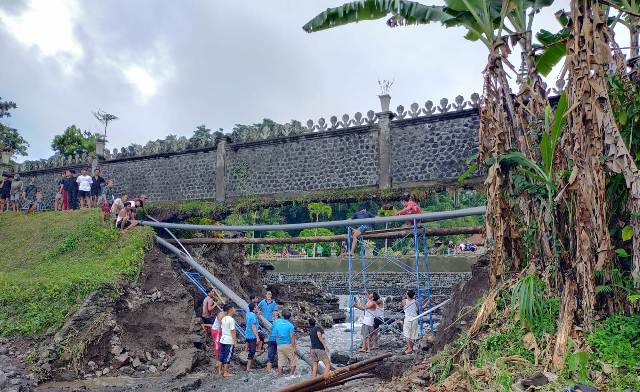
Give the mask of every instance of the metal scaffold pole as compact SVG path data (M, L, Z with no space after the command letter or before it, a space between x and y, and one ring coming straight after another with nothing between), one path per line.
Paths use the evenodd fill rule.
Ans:
M428 248L426 232L426 227L423 223L422 237L423 243L423 249L425 269L425 280L427 295L427 309L430 309L432 305L431 302L430 279L430 275L428 261ZM433 332L433 316L431 312L429 314L429 327L431 332Z
M422 304L420 284L419 258L419 245L418 228L417 222L414 218L413 223L414 244L415 262L416 284L416 291L417 297L418 309L421 309ZM419 321L420 331L420 335L423 336L423 322L421 318Z
M354 299L352 287L352 278L353 274L352 269L352 231L351 227L348 227L347 232L347 241L348 263L348 278L349 300L348 306L349 306L350 332L350 351L354 351L354 315L354 311L353 307Z

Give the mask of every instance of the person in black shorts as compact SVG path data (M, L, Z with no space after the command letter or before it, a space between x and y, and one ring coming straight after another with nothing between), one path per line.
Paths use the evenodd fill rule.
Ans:
M3 173L0 182L0 212L4 212L6 209L10 199L11 179L7 173Z
M330 365L329 350L324 339L324 331L321 326L316 325L316 320L309 317L308 322L310 330L309 332L311 345L309 358L312 362L312 377L317 377L318 363L322 362L324 366L324 371L323 375L328 375L330 371Z
M37 179L34 177L32 177L29 184L24 189L23 194L23 198L27 207L26 215L32 212L36 207L38 187L37 186Z
M106 181L101 175L101 171L97 167L94 171L94 175L92 176L92 180L90 188L92 205L96 207L100 207L99 200L101 198L103 191L103 185Z

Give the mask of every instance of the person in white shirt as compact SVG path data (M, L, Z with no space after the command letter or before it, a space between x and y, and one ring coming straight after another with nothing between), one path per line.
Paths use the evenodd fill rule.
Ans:
M369 353L371 349L371 336L374 330L374 324L375 314L377 307L376 303L379 299L379 295L375 292L366 294L368 299L366 304L355 304L354 307L363 311L364 313L361 330L361 333L363 338L362 347L357 351Z
M237 342L237 338L235 325L235 321L232 316L235 314L236 310L232 304L225 304L223 307L223 312L225 312L225 317L222 318L221 325L220 352L219 359L222 364L222 377L229 377L233 375L229 373L229 364L233 355L233 348Z
M80 208L92 208L91 191L92 177L87 175L87 169L83 168L80 175L77 178L78 188L79 192L78 195L80 203Z
M403 332L406 342L406 348L403 354L409 354L413 352L414 341L418 339L419 335L418 326L418 319L414 319L417 317L418 306L415 298L415 292L412 290L408 290L404 299L403 299L401 304L404 312Z

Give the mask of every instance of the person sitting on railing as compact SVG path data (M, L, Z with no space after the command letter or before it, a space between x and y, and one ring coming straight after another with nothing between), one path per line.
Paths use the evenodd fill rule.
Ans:
M420 206L413 200L412 196L404 196L401 202L404 208L395 214L399 216L404 215L410 215L422 213ZM411 221L407 221L407 224L411 225L414 223Z
M367 231L372 229L372 226L364 224L355 229L352 232L352 240L350 253L352 257L355 253L355 250L358 242L358 238L362 235ZM363 204L358 211L354 212L351 219L361 219L374 218L374 215L368 212L366 207Z

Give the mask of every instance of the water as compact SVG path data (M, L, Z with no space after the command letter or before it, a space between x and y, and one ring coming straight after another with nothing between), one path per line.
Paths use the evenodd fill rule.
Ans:
M274 272L289 273L339 272L348 272L348 259L344 257L328 257L326 258L300 259L254 260L257 262L265 262L274 265ZM454 256L434 255L428 257L429 268L430 272L469 272L476 259L475 255L471 254L469 255ZM367 271L372 272L376 271L383 272L403 272L402 268L382 257L366 257ZM402 256L393 258L394 262L401 265L410 270L415 271L415 256ZM354 272L361 271L361 261L359 257L354 257L352 263ZM424 258L422 255L419 260L419 267L420 271L425 271Z

